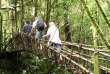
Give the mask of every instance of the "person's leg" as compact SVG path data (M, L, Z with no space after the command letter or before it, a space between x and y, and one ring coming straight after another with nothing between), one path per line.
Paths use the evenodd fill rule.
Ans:
M61 52L61 46L57 44L56 47L57 51L60 52ZM59 54L56 55L61 57L60 58L62 61L62 56Z
M37 36L38 39L42 39L45 40L45 38L41 36L45 35L45 30L41 30L43 31L38 31ZM42 44L40 44L40 49L42 49Z
M56 47L58 52L61 52L61 48L60 45L57 44Z
M29 46L28 37L25 37L25 42L29 48Z
M37 45L38 49L40 49L39 38L40 40L40 30L39 32L36 28L36 33Z
M40 30L39 32L36 28L37 33L36 31L36 39L40 39Z
M52 52L49 48L49 54L52 55ZM49 42L49 45L52 46L53 46L53 43Z
M37 46L37 51L41 51L39 50L40 48L39 40L40 38L40 30L39 32L36 28L36 34Z
M45 29L41 31L41 35L41 39L45 40L44 36L43 38L42 36L45 35Z

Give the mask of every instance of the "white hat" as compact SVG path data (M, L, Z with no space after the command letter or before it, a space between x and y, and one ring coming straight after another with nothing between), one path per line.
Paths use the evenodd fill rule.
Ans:
M49 25L50 26L54 25L54 22L50 22Z

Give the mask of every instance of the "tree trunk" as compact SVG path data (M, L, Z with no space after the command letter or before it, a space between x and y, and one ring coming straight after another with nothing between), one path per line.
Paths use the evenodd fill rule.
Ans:
M21 0L21 33L22 31L23 26L24 24L24 20L23 22L24 17L23 6L23 0Z
M17 28L17 8L16 10L17 6L16 8L17 4L17 0L15 0L15 19L16 31L18 31Z
M81 4L81 12L83 13L81 14L81 24L79 28L80 30L79 30L79 35L78 35L79 36L78 38L80 39L78 39L78 43L82 43L85 42L85 35L83 35L83 32L84 32L84 34L85 34L85 31L82 30L84 29L84 26L83 26L83 19L84 19L84 8L83 8L83 5ZM84 36L84 37L83 37Z
M14 23L14 19L13 10L11 11L12 15L11 18L12 16L12 36L14 32L14 26L15 28Z
M97 36L96 32L96 29L93 25L92 29L93 27L93 37L95 50L94 53L94 74L99 74L99 69L98 56L98 52L97 41L96 34Z
M51 0L47 0L47 9L46 22L47 26L49 23L50 18L51 6Z
M83 0L81 0L88 14L88 15L90 18L97 31L97 32L101 37L102 40L108 49L110 50L110 45L104 36L99 27L96 21L93 17L89 9L86 5L85 1Z
M35 6L35 18L37 16L38 12L37 13L38 9L37 6L38 8L38 0L35 0L36 5Z
M59 29L59 21L61 20L58 20L59 12L57 12L55 17L54 21L57 22L58 27ZM55 0L56 9L57 7L58 9L58 4L57 6L58 0Z
M48 24L48 20L49 16L48 18L49 13L48 15L49 9L49 0L47 0L47 11L46 20L46 24Z
M110 29L110 24L108 19L107 18L105 14L98 1L99 0L95 0L97 5L103 16L105 20L109 27Z
M68 4L64 2L64 8L67 12L64 14L64 18L65 24L64 23L65 29L65 33L66 41L71 41L71 35L70 30L69 17L69 12L68 14L69 11Z
M0 54L2 51L2 20L1 9L0 12ZM1 0L0 2L0 8L1 6Z

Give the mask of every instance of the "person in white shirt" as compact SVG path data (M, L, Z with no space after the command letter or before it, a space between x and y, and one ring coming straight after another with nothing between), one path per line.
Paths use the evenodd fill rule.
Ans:
M34 30L35 27L36 31L36 39L45 39L41 36L45 35L45 29L47 26L44 21L44 29L41 31L40 31L37 29L36 28L37 23L39 19L37 18L39 17L35 17L35 21L33 23L30 35L31 35Z
M49 28L46 35L42 36L45 37L46 37L50 36L49 41L49 43L48 44L52 46L55 45L58 52L61 52L61 45L60 47L61 41L59 37L59 31L55 26L54 22L50 22L49 24ZM62 57L60 56L61 61L62 59Z

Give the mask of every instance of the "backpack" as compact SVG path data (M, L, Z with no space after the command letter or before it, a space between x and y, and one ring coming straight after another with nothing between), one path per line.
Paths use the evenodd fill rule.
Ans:
M38 29L38 31L42 31L44 28L44 21L40 20L38 20L36 25L36 29Z

